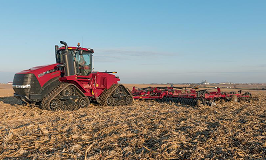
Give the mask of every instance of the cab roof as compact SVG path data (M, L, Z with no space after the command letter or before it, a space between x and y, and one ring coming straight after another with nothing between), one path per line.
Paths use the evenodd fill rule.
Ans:
M87 52L94 53L94 50L89 48L73 47L68 47L68 50L82 50ZM65 46L63 46L58 49L59 50L65 50Z

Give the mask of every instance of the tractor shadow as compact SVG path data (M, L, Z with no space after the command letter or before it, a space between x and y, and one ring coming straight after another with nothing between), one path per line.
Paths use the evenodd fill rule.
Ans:
M15 105L22 105L23 104L22 101L14 97L0 97L0 102L2 102L6 104Z

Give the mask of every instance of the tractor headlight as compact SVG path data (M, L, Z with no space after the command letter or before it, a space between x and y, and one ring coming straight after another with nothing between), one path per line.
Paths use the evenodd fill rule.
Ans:
M26 84L28 85L12 85L14 89L15 88L31 88L30 84Z

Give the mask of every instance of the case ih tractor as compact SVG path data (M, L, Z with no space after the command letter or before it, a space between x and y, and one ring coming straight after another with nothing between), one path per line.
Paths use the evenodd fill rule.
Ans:
M118 84L119 78L112 74L116 72L92 72L92 54L94 53L93 49L83 48L78 45L77 47L68 47L67 43L63 41L59 42L65 46L59 48L56 44L55 49L56 63L54 64L43 66L38 66L15 74L13 82L14 96L20 99L27 104L35 105L39 105L42 109L53 110L63 109L70 110L87 107L93 100L101 105L107 105L111 106L116 105L132 105L133 99L131 92L121 84Z

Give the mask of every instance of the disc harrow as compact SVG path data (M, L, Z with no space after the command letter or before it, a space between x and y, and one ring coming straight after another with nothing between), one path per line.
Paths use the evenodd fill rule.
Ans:
M246 92L242 94L242 90L238 91L238 93L234 92L221 92L220 88L217 88L217 91L213 92L211 92L205 89L204 90L200 90L190 89L178 87L155 87L139 88L133 87L132 94L134 99L153 100L155 100L159 102L170 102L185 105L195 106L206 105L214 105L218 103L223 103L229 101L236 102L243 101L247 101L258 100L258 98L251 95L251 93L247 92Z

